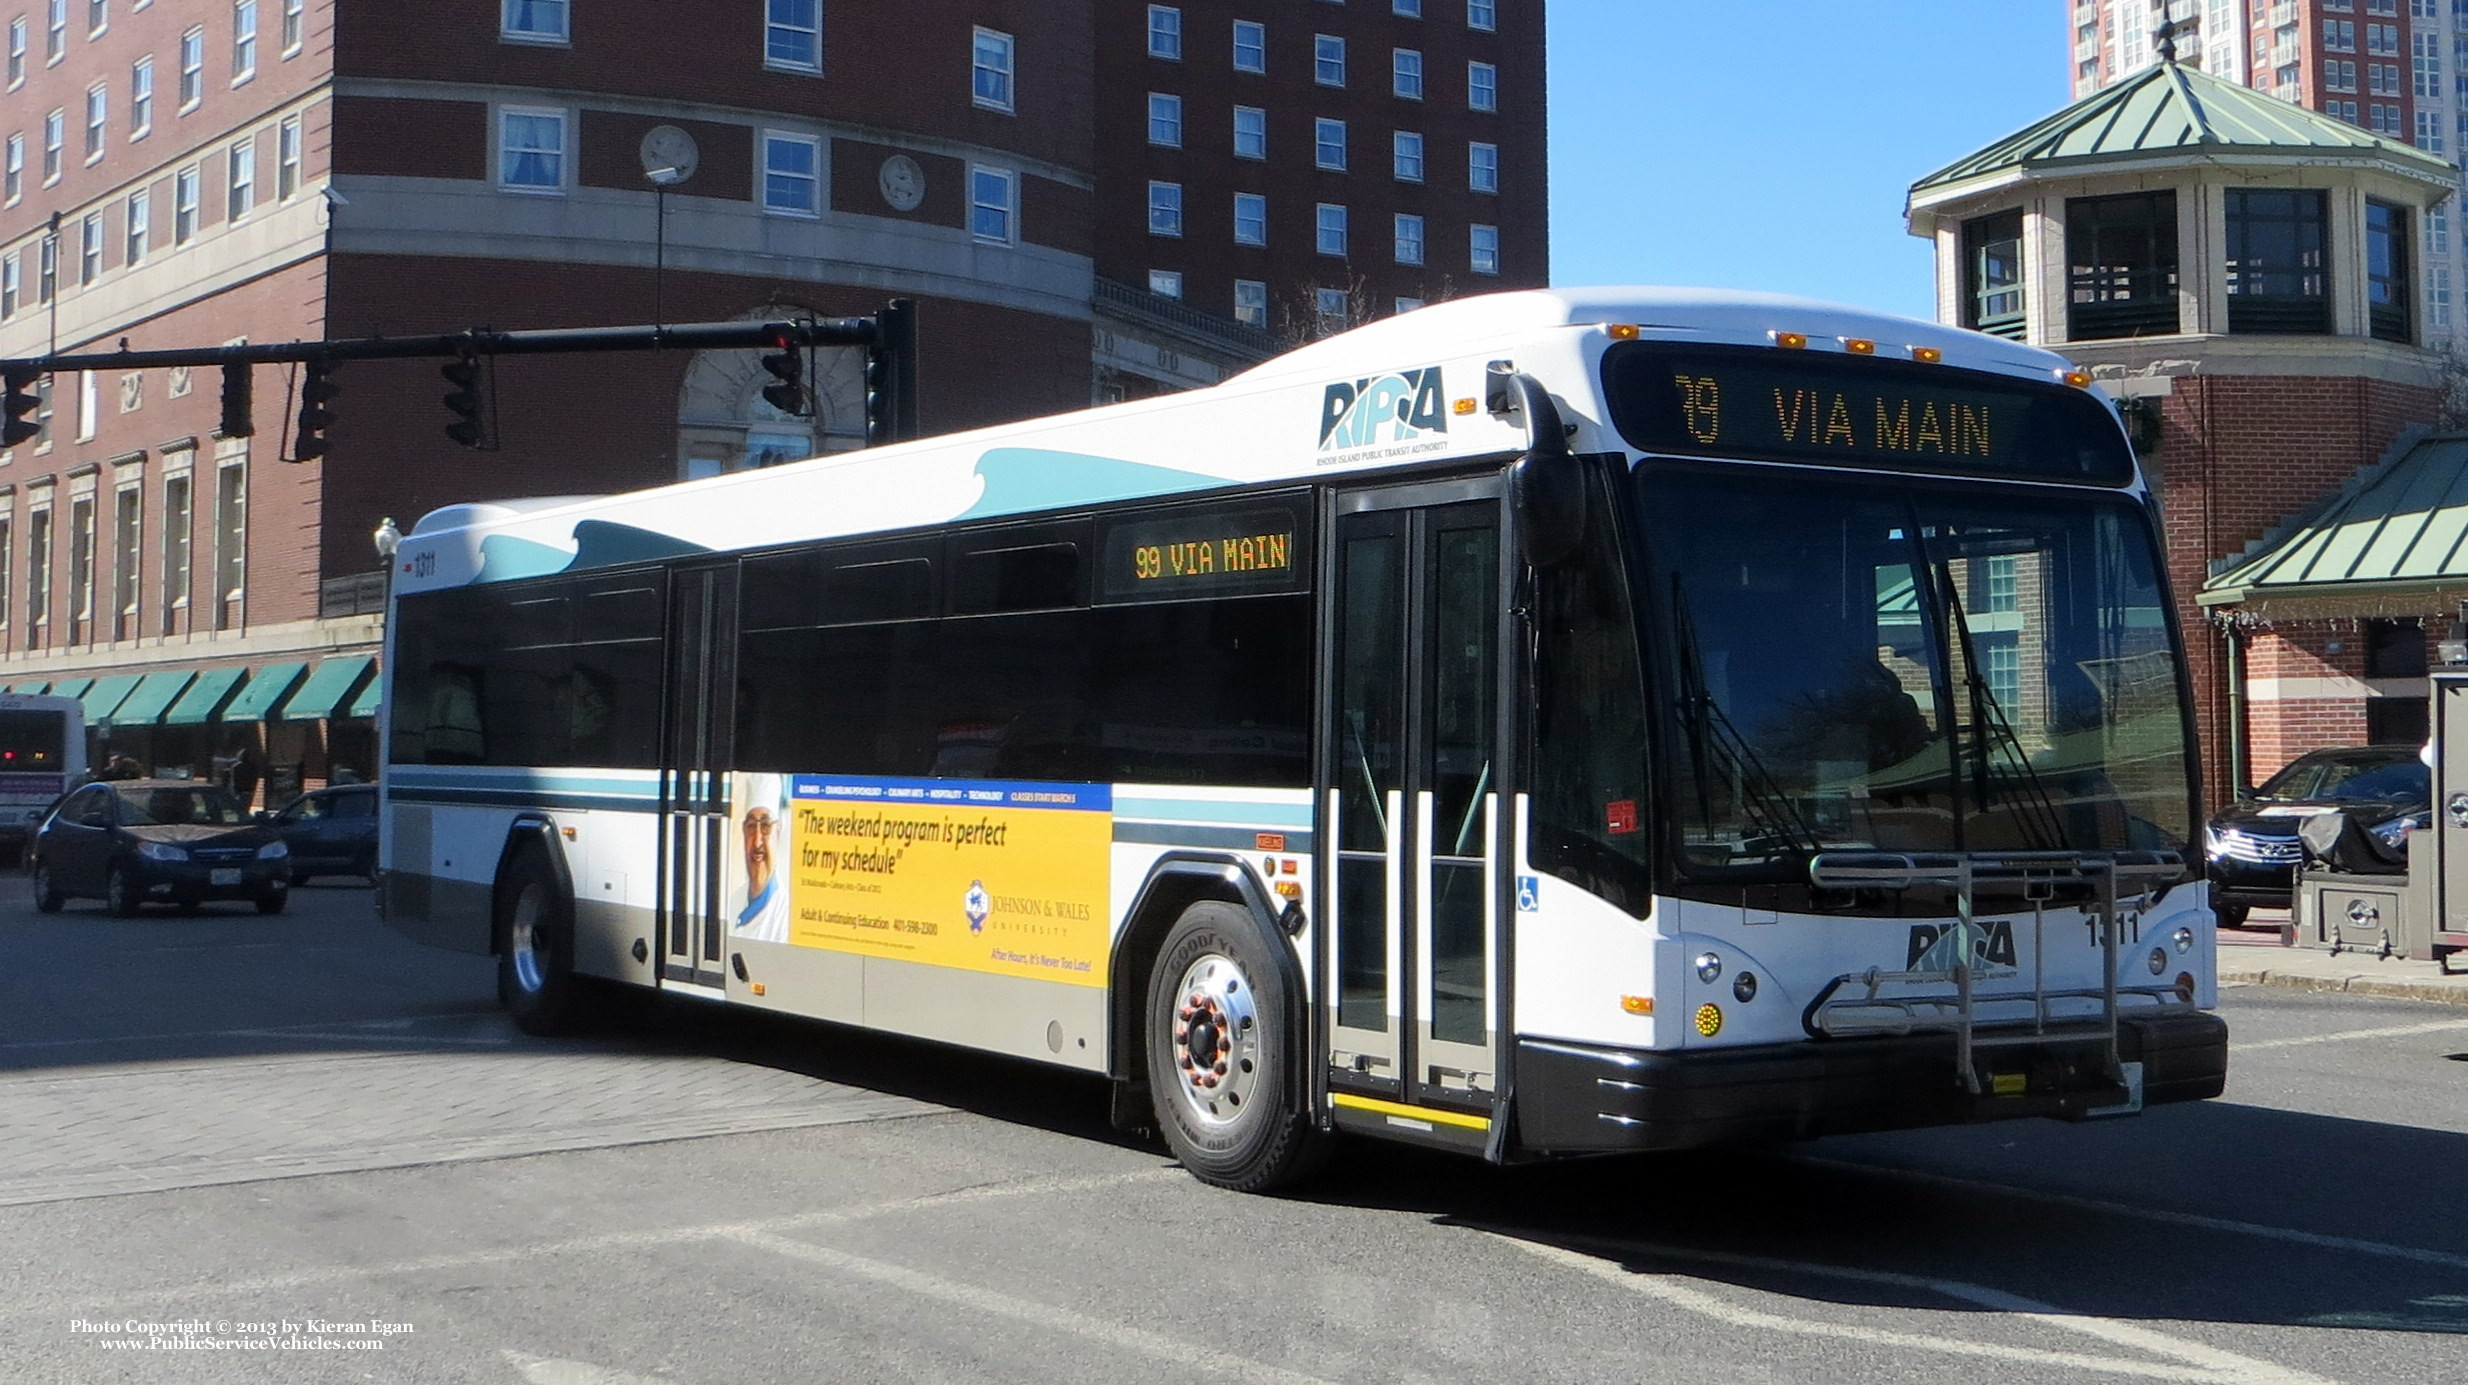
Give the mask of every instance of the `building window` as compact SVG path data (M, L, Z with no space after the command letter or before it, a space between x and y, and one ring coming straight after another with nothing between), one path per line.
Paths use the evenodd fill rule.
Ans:
M554 193L562 191L565 161L566 113L562 110L507 107L500 111L500 185L510 191Z
M100 377L96 372L78 372L76 377L78 393L75 438L80 443L93 441L99 425Z
M38 303L49 304L55 299L58 283L58 257L59 243L56 236L46 235L38 243Z
M1347 330L1351 325L1351 296L1348 290L1340 288L1317 288L1315 292L1315 313L1317 329L1321 335L1329 335Z
M302 149L302 130L301 117L295 114L284 119L278 124L277 137L278 173L278 201L286 201L296 193L301 181Z
M247 479L245 460L220 465L217 470L215 575L217 596L216 629L237 628L243 624L246 581Z
M1150 293L1167 298L1182 299L1184 291L1184 279L1181 271L1151 270L1147 273Z
M1469 187L1473 192L1495 194L1499 191L1499 153L1497 144L1473 142L1469 146Z
M1314 35L1314 79L1317 85L1341 88L1346 85L1345 41L1342 37L1326 35Z
M1467 11L1469 29L1489 32L1496 30L1496 0L1468 0Z
M132 140L144 138L151 131L154 78L154 66L152 56L138 58L133 64L131 75L130 136Z
M1964 289L1962 326L2018 340L2024 336L2026 303L2022 256L2023 216L2019 210L1966 221L1962 226Z
M48 186L58 181L61 175L65 124L65 110L56 109L46 114L44 126L44 184Z
M2420 745L2428 737L2428 700L2424 693L2429 667L2426 633L2420 618L2366 620L2363 624L2364 672L2368 680L2405 680L2419 691L2413 695L2371 696L2365 704L2367 743L2378 745Z
M100 83L88 89L85 105L84 155L86 162L92 163L102 158L107 137L107 88Z
M501 18L501 38L507 41L562 44L570 41L570 0L503 0ZM285 47L297 44L297 0L287 0Z
M1422 0L1393 0L1392 11L1396 16L1417 19L1422 18Z
M2350 20L2338 20L2324 19L2323 24L2323 46L2328 52L2351 53L2356 52L2355 22Z
M108 28L108 0L86 0L89 33L89 37L100 35Z
M5 320L14 316L20 304L21 288L21 259L16 253L10 253L0 259L0 320Z
M1392 51L1392 90L1396 97L1418 101L1423 99L1423 60L1420 51L1400 48Z
M980 108L1010 113L1015 110L1014 87L1015 43L1011 34L978 27L974 32L972 52L972 104Z
M2421 32L2412 36L2413 92L2418 99L2430 100L2443 96L2443 69L2440 34L2431 32Z
M1237 193L1234 197L1234 238L1237 245L1264 246L1266 242L1267 200L1265 194Z
M2323 192L2233 188L2226 190L2226 265L2230 332L2319 334L2331 331L2327 290L2326 251L2327 197ZM2172 217L2168 249L2173 258L2174 240Z
M2431 271L2431 280L2428 291L2429 327L2436 330L2449 330L2452 325L2452 274L2449 266L2434 266Z
M1425 228L1423 216L1399 214L1395 216L1395 260L1402 265L1422 265L1425 261Z
M302 47L304 36L304 16L305 0L282 0L281 15L281 40L283 56L290 57Z
M1315 250L1322 255L1342 257L1347 254L1347 209L1344 205L1323 203L1317 205L1315 224Z
M974 238L983 243L1006 245L1013 244L1016 233L1017 185L1016 174L1005 170L974 168L971 172L971 231Z
M1393 301L1392 313L1400 315L1424 307L1425 303L1423 299L1414 297L1398 296Z
M2351 101L2326 101L2324 105L2325 113L2352 124L2362 124L2359 103ZM2293 92L2282 99L2294 99Z
M2412 237L2405 208L2375 200L2366 201L2367 278L2370 333L2376 338L2405 343L2412 339L2411 310L2414 298L2410 259Z
M2366 51L2370 54L2384 56L2397 56L2400 51L2399 37L2400 27L2396 25L2374 24L2369 23L2366 27L2367 35Z
M1179 61L1182 56L1182 19L1179 7L1152 5L1147 9L1147 50L1150 56L1161 59Z
M135 639L142 633L140 623L140 559L142 536L142 490L137 485L125 485L115 491L114 556L112 607L114 618L112 639L117 640Z
M47 38L46 55L47 63L56 63L64 57L67 25L67 0L47 0Z
M0 507L0 632L5 632L9 626L12 613L10 606L11 583L9 574L13 571L12 538L12 515L9 509Z
M1424 182L1424 138L1419 132L1397 131L1392 137L1394 178L1400 182L1419 183Z
M2173 191L2100 198L2069 199L2066 205L2066 234L2069 263L2068 337L2079 340L2170 334L2179 331L2176 209Z
M255 142L253 136L232 145L228 152L228 173L226 219L229 223L241 221L255 206Z
M767 213L809 218L819 215L820 140L812 136L766 132L764 138L763 204Z
M1233 69L1239 72L1265 73L1265 38L1264 25L1258 22L1237 20L1233 22Z
M177 614L189 605L192 541L192 479L187 473L167 478L164 483L164 524L162 550L160 609L162 613L161 632L166 635L177 633L174 623Z
M2445 117L2440 111L2421 110L2416 113L2415 122L2416 126L2415 143L2420 148L2435 153L2442 153L2445 145L2444 130Z
M1482 112L1495 112L1497 108L1497 79L1496 68L1493 64L1481 62L1468 62L1468 105L1470 110Z
M1265 328L1267 324L1268 291L1265 281L1237 280L1234 286L1234 302L1233 315L1238 322L1256 328Z
M1499 259L1499 232L1496 226L1476 224L1470 227L1471 268L1473 273L1485 275L1496 275L1500 272Z
M1233 152L1237 158L1266 159L1267 123L1264 109L1238 106L1234 110Z
M199 221L201 180L199 167L191 166L179 170L174 177L175 210L174 229L174 246L186 245L196 236Z
M13 89L24 81L25 73L25 63L28 37L26 20L22 16L11 21L8 28L7 77L8 86Z
M183 34L179 43L180 82L179 91L180 106L183 112L195 107L202 101L204 53L203 29L190 29Z
M2427 210L2425 220L2425 233L2429 254L2433 256L2447 256L2449 252L2448 213L2450 203L2447 199Z
M95 570L95 502L91 495L72 498L70 513L70 576L68 642L73 645L91 643L94 634Z
M2323 60L2325 89L2332 92L2353 93L2357 91L2357 65L2353 60L2327 59Z
M233 22L233 85L238 85L250 79L255 74L258 15L258 0L235 0Z
M1161 93L1150 93L1148 97L1148 142L1153 146L1179 148L1182 144L1182 103L1179 96Z
M100 211L83 216L80 225L79 256L79 286L86 287L97 281L102 275L105 231L104 218Z
M133 267L143 262L150 252L151 212L151 190L142 188L131 192L126 203L124 257L125 264Z
M0 153L0 202L13 205L22 199L22 180L24 161L24 142L21 134L11 133L5 140L4 153Z
M1315 166L1324 170L1344 171L1347 165L1347 135L1345 121L1321 118L1315 121Z
M766 0L766 18L764 64L767 68L805 73L820 73L822 64L821 0Z
M2391 65L2374 63L2368 65L2368 82L2370 95L2397 97L2400 93L2399 69Z
M26 558L26 579L28 626L27 649L39 649L47 645L51 598L51 510L46 506L38 506L30 512Z
M1177 182L1151 181L1148 185L1147 216L1148 233L1154 236L1179 237L1183 228L1182 188Z

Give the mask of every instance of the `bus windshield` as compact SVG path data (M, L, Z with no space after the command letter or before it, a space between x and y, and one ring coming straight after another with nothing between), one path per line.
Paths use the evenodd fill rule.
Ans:
M1691 873L1801 865L1814 850L2174 850L2186 845L2192 816L2183 708L2148 520L2131 501L2043 489L2027 493L1736 467L1721 470L1650 464L1637 472L1652 587L1639 607L1662 628L1671 787L1681 866Z

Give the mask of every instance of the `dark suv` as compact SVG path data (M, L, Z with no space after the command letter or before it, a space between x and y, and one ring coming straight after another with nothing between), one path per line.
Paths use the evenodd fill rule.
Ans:
M289 849L275 832L255 820L223 785L208 781L142 779L88 784L59 801L38 829L29 852L37 909L54 913L68 897L100 897L114 915L131 916L147 902L171 903L189 910L207 900L248 900L264 913L279 913L286 905L290 880Z
M272 816L272 824L290 849L290 881L297 885L316 875L341 874L373 878L377 863L378 843L377 790L373 784L328 787L306 793Z
M2292 904L2294 870L2303 857L2297 834L2300 822L2325 810L2344 812L2392 849L2401 849L2409 832L2425 823L2430 806L2430 772L2413 746L2384 746L2317 751L2299 758L2210 820L2205 832L2207 870L2218 920L2227 927L2241 924L2253 907L2286 908Z

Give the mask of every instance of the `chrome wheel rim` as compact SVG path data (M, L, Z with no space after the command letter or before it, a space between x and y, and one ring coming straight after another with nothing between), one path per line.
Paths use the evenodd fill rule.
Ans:
M544 985L546 941L544 935L544 908L543 893L537 885L524 887L515 904L508 943L516 980L520 989L527 993L537 993Z
M1174 1085L1187 1112L1204 1126L1223 1127L1237 1121L1256 1096L1259 1085L1260 1031L1253 989L1241 967L1229 957L1212 953L1197 958L1185 972L1173 996L1171 1043L1178 1079Z

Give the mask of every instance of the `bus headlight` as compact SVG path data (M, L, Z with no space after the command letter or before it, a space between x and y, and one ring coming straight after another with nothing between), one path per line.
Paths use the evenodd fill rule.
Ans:
M1694 961L1695 972L1702 982L1710 984L1716 981L1722 973L1723 963L1719 955L1711 950L1698 955Z
M2194 942L2194 933L2190 928L2181 926L2175 930L2171 936L2171 941L2176 952L2183 954L2190 950Z
M2163 974L2167 964L2167 950L2155 947L2151 951L2148 957L2147 962L2150 972L2155 976Z
M1758 982L1753 972L1744 970L1735 977L1732 988L1735 999L1744 1004L1752 1000L1758 992Z

